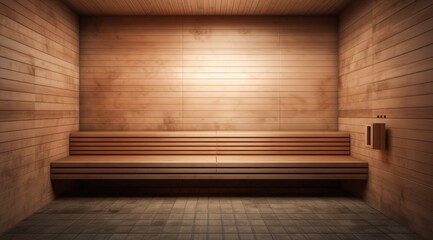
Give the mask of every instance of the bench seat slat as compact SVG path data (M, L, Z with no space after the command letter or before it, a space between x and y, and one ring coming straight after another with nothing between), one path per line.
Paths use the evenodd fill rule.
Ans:
M252 150L246 151L232 151L228 150L226 151L217 151L218 156L219 155L346 155L350 154L350 151L346 150L328 150L330 151L324 150L320 151L320 150L299 151L295 150L291 151L250 151Z
M208 156L200 156L194 155L182 156L121 156L88 156L69 156L51 163L52 168L81 167L81 168L92 167L105 167L109 168L124 167L198 167L216 167L216 156L212 155Z
M71 156L72 155L216 155L216 151L203 151L199 150L189 151L168 151L164 150L158 151L136 151L132 150L128 151L113 151L105 150L103 151L70 151Z
M309 174L277 174L273 173L265 174L220 174L222 173L214 174L199 174L193 173L191 174L51 174L51 178L55 180L58 179L77 179L81 180L85 179L92 180L130 180L137 179L172 180L202 180L223 179L256 180L260 179L267 180L273 179L274 180L364 180L368 178L367 174L349 174L319 174L315 173Z
M133 147L140 146L147 147L145 146L166 147L174 147L179 146L192 147L199 146L197 147L204 146L211 146L216 147L216 143L214 142L191 142L187 141L189 142L71 142L70 145L72 147L81 147L86 146L93 147L98 146L102 147L115 146L122 146Z
M132 151L110 151L71 151L70 153L73 155L214 155L218 154L219 155L347 155L351 152L347 151L286 151L217 151L201 151L197 150L193 151Z
M246 146L256 147L257 146L284 146L288 147L293 146L307 147L310 146L345 146L350 147L350 143L351 142L348 141L344 142L217 142L217 147Z
M268 137L275 138L288 137L292 138L294 137L307 138L311 137L315 138L326 137L326 138L333 137L350 137L350 134L348 132L330 131L291 131L219 131L215 134L219 139L224 137L229 138L235 137L236 138L243 137L241 138L250 137L256 138L259 137Z
M217 169L217 173L251 173L255 174L266 173L301 173L305 174L310 173L346 173L344 174L351 173L362 173L366 174L368 171L368 169L363 167L337 167L333 168L323 167L259 167L261 168L253 167L219 167Z
M243 167L241 168L203 168L195 167L197 168L173 167L158 168L152 167L146 167L134 168L128 167L124 168L116 167L117 168L109 167L93 167L83 168L68 167L64 168L53 168L51 172L54 173L93 173L97 174L106 173L122 173L126 174L137 173L251 173L255 174L260 173L349 173L368 173L368 168L347 168L343 167L337 168L327 168L305 167L293 167L289 168L285 167L277 168L256 168L252 167L248 168Z
M102 146L91 146L93 147L87 146L81 146L79 147L70 147L71 152L72 151L126 151L216 151L217 149L216 147L208 146L191 146L179 147L175 147L167 146L169 147L161 146L140 147L128 146L129 147L123 146L108 146L110 147Z
M284 137L242 137L244 138L237 137L233 137L229 138L225 137L220 137L216 138L217 143L222 142L350 142L350 137L290 137L286 136Z
M349 156L295 156L291 155L285 156L217 156L210 156L185 155L181 156L71 156L55 161L51 164L52 168L65 167L98 167L102 168L119 167L246 167L313 167L319 168L324 167L368 167L367 162L359 160Z
M52 169L51 173L93 173L97 174L106 173L121 173L125 174L138 173L171 173L217 173L217 169L214 167L207 168L199 167L139 167L93 167L79 168L71 167L59 168L61 167Z
M72 147L93 147L124 146L131 147L144 146L142 147L150 146L161 147L174 146L199 147L204 146L227 147L243 147L272 146L284 146L288 147L293 146L299 146L303 147L314 146L345 146L350 147L350 142L220 142L216 143L212 142L71 142L70 145Z
M194 150L201 151L300 151L304 150L309 151L333 151L338 150L349 151L351 147L345 146L288 146L278 147L256 146L251 147L245 146L216 147L202 146L180 146L176 147L168 146L169 147L163 146L107 146L78 146L80 147L71 146L70 149L72 151L133 151L196 151Z
M229 138L234 137L281 137L328 137L350 137L350 134L347 132L329 131L309 131L305 132L301 131L95 131L82 131L80 132L73 132L69 135L72 137L141 137L179 137L183 138L194 137L225 137Z
M197 138L186 137L182 138L178 137L107 137L72 137L71 135L70 140L72 142L217 142L216 138L212 138L196 137Z
M235 156L231 155L229 156L217 156L217 163L219 168L229 167L253 167L257 168L266 167L313 167L317 168L340 167L361 167L366 168L368 167L368 163L364 161L354 158L350 156L295 156L291 155L287 156L260 156L256 155L250 156Z
M103 137L101 138L107 137L111 138L112 137L116 137L120 138L125 137L129 138L138 137L149 137L153 138L176 137L181 138L204 137L206 138L211 137L216 137L216 131L81 131L77 132L72 132L69 137Z

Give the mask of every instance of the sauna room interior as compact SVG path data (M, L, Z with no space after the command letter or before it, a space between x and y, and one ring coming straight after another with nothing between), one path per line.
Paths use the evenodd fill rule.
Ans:
M0 0L0 239L82 240L86 239L137 240L157 239L166 240L268 240L297 239L398 240L433 239L433 1L429 0Z

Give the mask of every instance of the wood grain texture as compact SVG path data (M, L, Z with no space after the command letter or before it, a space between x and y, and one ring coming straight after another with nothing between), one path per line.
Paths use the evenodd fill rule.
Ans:
M78 50L78 20L76 16L66 5L54 0L39 1L21 0L5 0L0 2L0 187L0 232L4 231L34 212L52 200L53 196L50 179L50 162L54 160L68 156L68 140L69 132L78 130Z
M350 134L343 132L306 132L262 131L258 132L212 131L170 131L158 132L116 131L88 132L74 132L70 134L70 156L58 160L51 163L51 179L58 179L357 179L368 179L368 162L350 157Z
M316 180L367 180L367 173L291 173L287 172L285 173L253 173L255 174L247 173L127 173L129 174L121 173L52 173L50 177L54 180L140 180L138 179L145 180L155 179L164 180L213 180L217 179L226 180L233 179L246 180L250 179L270 180ZM351 172L351 169L345 169L346 172Z
M130 139L139 138L150 139L153 141L158 141L158 139L174 139L179 142L181 139L196 138L214 138L219 140L217 141L237 141L238 139L249 138L268 138L276 140L296 139L297 142L299 140L295 138L321 139L324 138L332 139L336 141L339 139L348 140L344 138L350 138L350 134L348 132L336 131L79 131L75 132L71 132L70 136L73 142L75 138L81 138L81 140L85 140L91 138L105 139L106 140L119 138L124 139Z
M369 204L396 220L406 225L429 240L433 237L433 179L433 89L432 80L433 66L432 62L433 52L433 2L424 0L416 1L386 1L371 0L355 2L340 15L340 72L339 105L339 130L351 132L352 156L369 161L369 180L365 192L361 193ZM383 151L368 149L364 144L364 125L372 122L387 123L387 149ZM347 189L354 190L354 185L348 184ZM386 115L386 118L377 118L377 115Z
M338 76L337 57L337 23L335 17L284 17L276 16L260 17L254 16L198 17L92 17L82 18L80 33L80 130L119 130L228 130L337 130L337 80Z
M330 1L316 0L274 0L270 1L236 0L231 1L217 0L212 1L194 0L185 0L179 1L161 0L157 1L151 0L94 0L90 1L84 0L62 0L79 13L89 15L95 15L99 14L104 15L292 15L315 14L335 14L347 4L350 0L334 0Z
M307 132L265 131L255 132L251 131L245 132L227 131L200 131L140 132L134 131L112 132L108 131L98 132L75 132L70 134L70 154L73 155L348 155L350 152L350 134L342 132Z
M98 156L83 155L79 156L70 156L51 163L51 179L58 179L317 179L350 179L355 180L367 179L368 166L367 162L348 156L290 156L286 155L270 156L221 156L217 155L211 156L202 155L164 156L129 156L125 155L117 156Z
M308 167L315 168L354 167L365 168L368 166L366 161L361 160L354 158L350 156L314 156L308 155L286 156L258 156L260 155L252 156L217 156L217 163L218 167L265 167L283 167Z
M95 168L99 167L118 168L125 168L129 167L131 168L150 167L154 168L175 167L183 168L187 167L192 168L206 168L215 167L216 163L216 156L109 156L111 155L103 156L96 156L87 155L83 156L69 156L50 163L53 168Z
M167 174L157 174L159 173L151 174L117 174L113 173L107 174L69 174L55 173L51 175L53 180L144 180L188 180L229 180L233 179L244 180L363 180L367 179L367 174L363 173L343 174L310 174L306 173L274 174L276 173L268 174L260 174L262 173L252 174L248 173L244 174L220 173L216 174L202 173L203 174L191 173L187 173L181 174L177 173Z

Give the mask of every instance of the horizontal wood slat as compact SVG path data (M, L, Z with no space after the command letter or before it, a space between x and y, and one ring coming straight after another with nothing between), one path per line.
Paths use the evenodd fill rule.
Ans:
M294 168L293 167L289 168L280 167L274 168L256 168L252 167L248 168L243 167L241 168L190 168L183 167L169 168L168 167L162 168L156 168L151 168L54 168L51 172L55 174L63 173L66 174L68 173L73 174L77 173L84 174L93 173L97 174L120 173L124 174L143 173L155 174L156 173L226 173L346 173L349 171L352 173L367 173L369 169L365 168L319 168L321 167L315 168L311 167L307 168L298 167Z
M166 137L173 138L178 138L182 139L187 138L213 137L217 137L223 140L233 140L233 139L249 137L256 138L285 138L283 137L292 138L296 138L298 137L303 138L307 137L314 138L350 138L350 134L346 132L328 131L80 131L70 133L71 140L72 139L80 137L93 138L102 138L106 137L113 138L119 137L120 138L134 138L138 137L155 138L162 138Z
M215 167L216 156L124 156L93 156L86 155L82 156L70 156L51 163L52 168L66 167L67 168L83 168L104 167L111 168L140 167Z
M100 167L115 168L152 167L152 168L175 167L239 167L243 168L254 167L310 167L323 168L356 167L367 167L367 163L350 156L259 156L199 156L195 155L173 156L114 156L110 155L104 156L71 156L52 162L51 165L54 168L96 168Z
M95 146L93 147L71 147L70 149L72 152L77 151L126 151L124 152L133 151L143 151L141 152L150 151L189 151L193 151L197 150L199 151L212 150L225 151L229 150L238 151L307 151L317 151L324 150L322 151L341 150L350 150L350 147L331 147L327 146L323 147L312 147L298 146L292 147L288 146L278 147L263 147L259 146L249 147L240 147L236 146L222 147L195 146L185 146L169 147L161 146L139 147L117 147L109 146L111 147L99 146Z
M270 146L270 147L279 146L337 146L350 146L350 143L346 142L288 142L280 142L276 141L270 142L220 142L215 143L213 142L179 142L164 141L160 142L70 142L71 149L73 147L96 147L94 146L103 147L117 146L138 147L150 147L148 146L156 147L160 147L167 146L171 147L176 146L195 146L199 147L204 146L215 146L224 147L226 146L243 147Z
M187 151L189 150L177 151L109 151L111 150L103 151L70 151L71 156L72 155L216 155L217 153L216 151L208 150L209 151L204 150L195 149L193 150Z
M298 151L300 150L287 151L281 150L283 151L240 151L230 150L224 151L220 150L222 151L217 151L217 154L224 155L349 155L350 151L341 150L337 150L333 151L332 150L320 151L313 150L307 151Z
M148 168L121 168L115 167L117 168L53 168L51 173L57 174L61 173L68 174L87 174L91 173L98 174L108 174L112 173L131 174L137 173L146 174L165 173L169 174L176 173L215 173L217 172L216 168L190 168L184 167L166 168L168 167L160 168L154 168L156 167Z
M295 173L300 173L307 174L311 173L326 174L330 174L334 173L337 174L341 173L346 174L349 172L358 174L367 174L368 170L367 168L343 168L345 167L337 168L311 167L307 168L297 167L296 168L292 167L288 168L280 167L272 168L254 167L244 168L246 167L238 168L230 168L226 167L222 168L221 167L217 169L217 173L250 173L254 174L267 173L279 173L277 174L288 173L292 174Z
M345 167L358 167L363 168L367 167L367 162L359 160L350 156L281 156L259 156L217 156L218 167L263 167L267 168L271 167L311 167L322 168Z
M367 179L367 174L320 174L315 173L313 174L274 174L276 173L268 174L198 174L194 173L186 174L56 174L50 174L53 180L94 180L137 180L141 179L168 180L202 180L223 179L227 180L232 179L253 179L272 180L270 179L279 180L320 180L363 180Z

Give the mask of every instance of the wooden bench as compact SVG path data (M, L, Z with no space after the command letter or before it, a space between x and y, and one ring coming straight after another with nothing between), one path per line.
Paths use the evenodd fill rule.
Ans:
M51 179L57 179L366 179L368 170L367 162L350 157L350 134L342 132L190 132L76 132L70 134L70 156L51 163Z

